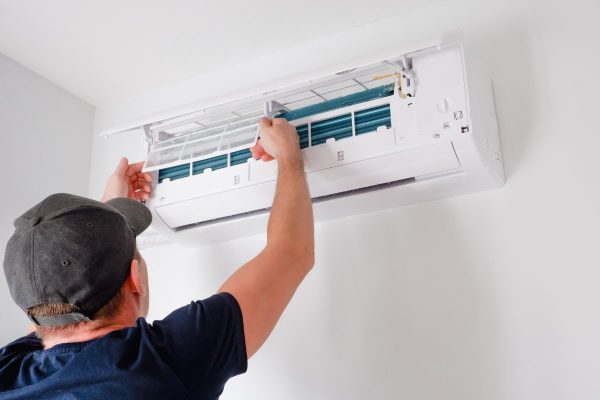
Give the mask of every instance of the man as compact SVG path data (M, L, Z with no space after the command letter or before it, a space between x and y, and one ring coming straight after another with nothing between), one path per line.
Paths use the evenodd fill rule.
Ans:
M217 294L203 301L197 301L172 312L165 319L149 324L144 320L148 307L148 282L145 262L135 247L135 239L151 222L150 212L138 201L150 195L149 175L141 173L141 164L128 165L124 159L107 183L103 203L67 194L51 195L15 221L15 232L7 244L4 267L12 297L34 323L36 332L17 340L0 350L0 399L217 399L228 379L247 370L247 361L264 343L299 285L314 263L312 210L296 130L284 120L263 118L260 122L260 141L252 150L253 156L267 161L275 158L278 162L277 188L268 225L266 246L259 254L229 277Z

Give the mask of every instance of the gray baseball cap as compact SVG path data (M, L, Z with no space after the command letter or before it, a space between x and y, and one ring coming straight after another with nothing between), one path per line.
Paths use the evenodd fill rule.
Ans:
M135 249L135 238L150 225L152 218L150 211L141 203L127 198L117 198L104 203L74 195L61 193L51 195L15 220L15 231L7 243L4 261L4 270L12 298L26 312L33 306L44 304L70 304L76 308L76 312L50 317L29 317L37 325L56 326L91 320L92 315L111 299L121 287L128 276Z

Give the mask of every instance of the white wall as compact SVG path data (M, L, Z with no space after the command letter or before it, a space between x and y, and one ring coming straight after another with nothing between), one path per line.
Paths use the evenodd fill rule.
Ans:
M553 1L483 3L468 0L447 2L363 29L362 35L380 35L379 40L385 42L432 34L441 26L454 26L464 30L469 48L479 55L493 79L508 183L502 189L320 224L317 228L316 265L262 350L250 362L249 373L228 383L223 399L595 399L600 398L600 319L600 183L600 131L593 117L597 114L600 62L598 47L600 6L597 1L575 1L565 4ZM209 296L233 270L258 252L265 240L264 235L201 249L185 249L172 244L143 251L149 264L152 291L151 318L158 318L193 299ZM90 188L97 191L120 151L137 153L126 138L121 145L97 140L94 146L94 161L98 166ZM323 40L332 45L345 43L343 34ZM328 62L338 55L319 53ZM110 110L103 109L103 120L110 120Z
M48 195L55 192L67 192L86 195L88 184L94 111L92 107L54 84L18 64L0 53L0 164L2 168L2 196L0 211L0 259L4 258L5 245L13 230L13 220ZM0 316L2 320L0 331L0 343L4 344L27 333L29 322L24 313L13 303L2 271L0 281Z

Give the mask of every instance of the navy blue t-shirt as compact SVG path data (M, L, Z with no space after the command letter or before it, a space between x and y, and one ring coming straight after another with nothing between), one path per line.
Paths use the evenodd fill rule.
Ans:
M136 322L136 326L112 332L103 337L85 342L60 344L44 351L41 341L31 334L15 341L0 350L0 400L11 399L217 399L222 392L228 379L247 370L247 359L241 310L235 298L227 293L220 293L202 301L194 302L171 313L165 319L149 324L141 317Z

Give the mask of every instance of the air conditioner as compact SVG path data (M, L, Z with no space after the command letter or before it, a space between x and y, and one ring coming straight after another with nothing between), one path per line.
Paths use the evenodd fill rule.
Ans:
M154 195L147 204L154 216L154 226L173 240L184 243L207 244L264 232L275 190L277 163L253 160L248 149L257 141L257 120L264 115L284 118L297 127L316 221L343 217L502 186L504 179L497 125L490 81L466 58L461 44L448 44L428 48L343 71L227 103L144 125L148 146L148 154L144 169L154 176Z

